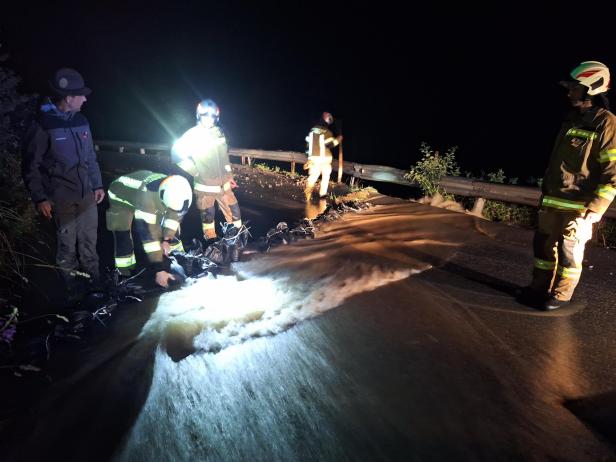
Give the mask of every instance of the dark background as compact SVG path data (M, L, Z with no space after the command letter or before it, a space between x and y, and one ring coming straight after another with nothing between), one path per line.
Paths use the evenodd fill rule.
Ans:
M194 108L200 98L211 97L221 106L221 120L232 146L237 147L304 151L304 134L324 109L343 121L346 159L407 168L420 157L419 146L423 140L441 151L456 144L462 171L488 172L503 168L509 177L541 177L563 114L567 108L564 90L556 84L582 60L599 60L612 67L616 64L616 39L609 19L582 6L549 8L541 3L479 6L435 4L402 6L380 1L361 6L322 2L197 2L91 4L85 2L31 3L4 13L0 19L2 51L11 55L6 64L23 77L22 91L46 92L46 81L58 66L78 68L93 92L82 110L90 120L95 138L169 143L194 124Z

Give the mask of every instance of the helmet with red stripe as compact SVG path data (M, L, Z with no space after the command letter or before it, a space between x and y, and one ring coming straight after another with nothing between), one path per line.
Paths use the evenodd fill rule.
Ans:
M610 89L610 75L608 67L599 61L585 61L580 64L570 72L571 77L587 88L587 94L591 96L606 92Z

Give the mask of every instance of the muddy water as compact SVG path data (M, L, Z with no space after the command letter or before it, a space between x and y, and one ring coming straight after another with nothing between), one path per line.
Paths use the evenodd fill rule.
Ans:
M580 335L571 317L580 310L554 317L539 317L512 302L504 284L497 284L499 271L479 275L465 265L487 246L499 247L478 234L474 219L414 204L403 204L376 208L325 226L317 240L299 242L235 266L234 273L218 281L207 280L147 302L121 307L107 331L74 356L83 362L77 372L56 385L31 420L36 422L16 459L34 460L44 455L70 460L118 460L122 461L213 460L610 460L611 450L561 404L565 398L583 395L590 387L584 362L580 357ZM494 253L487 254L480 267L493 267Z

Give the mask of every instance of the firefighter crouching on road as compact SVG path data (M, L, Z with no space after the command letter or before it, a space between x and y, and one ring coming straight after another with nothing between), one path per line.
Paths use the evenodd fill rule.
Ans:
M218 107L214 101L207 99L202 101L197 105L196 116L197 124L186 132L174 144L171 151L172 162L185 172L194 178L194 189L197 207L200 212L203 232L206 241L216 239L215 216L215 204L218 203L227 223L232 223L238 230L242 225L241 213L236 197L232 191L237 185L233 178L228 152L228 148L225 136L218 124L220 112Z
M149 262L149 266L155 274L155 283L166 288L171 280L176 280L170 272L170 261L166 257L173 250L183 251L182 243L176 237L180 224L192 201L192 190L187 180L179 175L168 176L160 173L142 170L119 177L111 183L108 192L110 206L106 214L107 229L113 232L115 248L115 265L127 277L136 265L131 229L133 225L140 239Z
M325 198L327 194L329 179L331 174L333 157L331 148L339 145L342 140L342 136L334 137L332 130L332 126L334 121L333 117L329 112L324 112L319 121L312 128L306 139L308 146L307 150L308 160L304 165L304 169L309 169L309 175L305 189L306 201L310 200L315 185L320 175L321 179L319 193L320 198Z
M585 245L592 235L592 224L599 222L616 195L616 117L609 111L605 93L609 90L610 77L608 68L600 62L588 61L582 63L570 73L573 80L560 83L568 89L568 97L573 108L558 134L542 184L542 196L540 206L538 228L534 237L534 266L531 285L525 290L527 298L533 299L545 310L557 309L569 302L580 279Z

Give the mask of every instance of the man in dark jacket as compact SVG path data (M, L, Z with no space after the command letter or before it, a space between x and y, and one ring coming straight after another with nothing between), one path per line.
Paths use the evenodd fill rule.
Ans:
M22 168L25 184L39 214L49 220L53 219L56 225L57 245L56 263L61 269L70 293L75 287L76 269L88 273L93 281L99 280L99 260L96 250L98 217L96 204L100 203L105 196L88 121L79 111L91 90L85 86L82 76L74 69L62 68L57 71L50 82L52 96L45 100L36 121L32 125L25 139Z
M571 80L561 82L568 90L568 97L574 109L564 122L556 140L542 184L542 195L539 214L539 221L533 244L535 254L532 282L525 292L523 297L546 310L558 309L570 301L581 275L585 244L592 237L592 224L599 222L616 195L616 116L609 111L605 93L609 90L610 76L608 68L602 63L595 61L585 61L571 71Z

